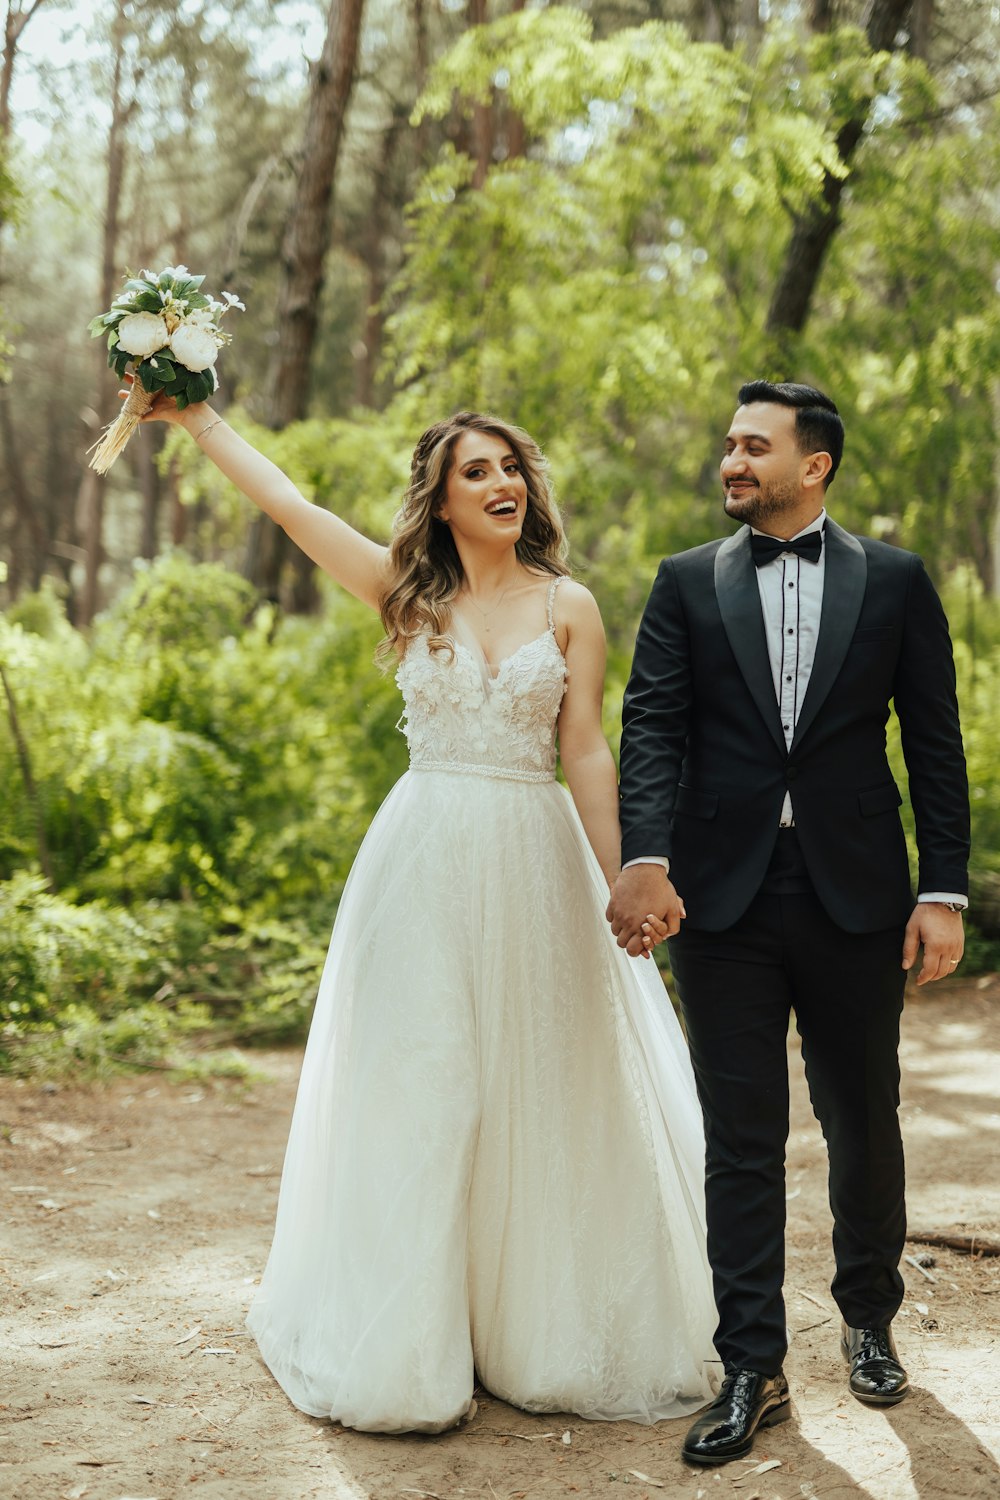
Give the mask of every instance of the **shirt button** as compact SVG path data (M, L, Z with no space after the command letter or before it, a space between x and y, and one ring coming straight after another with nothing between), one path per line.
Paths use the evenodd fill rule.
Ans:
M787 733L789 730L790 726L786 724L782 726L783 728L783 732Z
M785 678L786 683L787 682L791 682L793 679L791 674L787 674Z
M786 632L789 636L794 634L794 627L788 627Z
M788 588L790 589L794 589L795 585L793 581L788 583Z

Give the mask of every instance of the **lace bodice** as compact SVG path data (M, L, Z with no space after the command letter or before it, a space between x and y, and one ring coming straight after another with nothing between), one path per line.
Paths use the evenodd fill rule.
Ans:
M489 674L485 660L459 641L453 642L453 653L429 650L427 636L418 636L410 644L395 676L406 703L400 725L408 741L411 769L444 770L526 781L551 781L555 771L555 726L566 684L566 664L555 637L553 607L557 578L550 587L547 604L548 629L501 661L496 675Z

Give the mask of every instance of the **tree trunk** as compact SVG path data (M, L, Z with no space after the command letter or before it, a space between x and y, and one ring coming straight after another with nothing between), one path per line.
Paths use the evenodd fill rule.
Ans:
M416 67L415 87L414 91L417 96L423 91L430 65L430 45L426 11L426 0L411 0L411 14L414 36L414 48ZM429 123L425 115L416 128L416 141L418 161L422 164L427 156Z
M126 63L125 44L130 25L127 13L127 0L116 0L116 12L112 27L112 56L111 119L108 133L106 163L106 182L99 305L102 310L109 307L116 288L119 223L126 156L126 130L137 106L136 88L139 76L132 77L130 89L125 88ZM78 623L84 627L90 624L99 607L99 576L103 555L103 528L106 479L87 466L84 470L78 493L77 507L86 559L84 586L79 604ZM96 405L103 425L114 413L116 401L110 389L104 347L97 343L95 350Z
M718 43L728 48L732 48L737 17L737 8L735 0L702 0L701 38L707 42Z
M50 892L55 892L56 885L48 848L42 809L32 769L30 753L21 726L12 687L2 662L0 662L0 679L6 700L8 717L28 800L35 818L36 846L40 865Z
M14 515L10 529L11 547L11 565L8 582L10 592L15 598L25 584L33 588L39 586L45 558L46 544L38 509L32 501L21 460L16 426L10 407L10 388L5 383L0 389L0 434L2 438L5 469L14 506ZM12 126L10 98L18 45L25 28L44 0L34 0L25 7L17 0L8 0L4 28L3 54L0 60L0 162L8 157ZM3 208L0 204L0 232L4 225ZM2 268L0 270L0 291L3 284Z
M990 540L990 552L988 571L991 592L996 596L1000 596L1000 379L994 378L990 384L990 393L993 416L994 462L994 504Z
M492 159L495 127L493 103L476 103L473 107L472 136L472 153L475 163L472 181L473 188L478 189L484 185ZM468 0L467 13L467 23L470 29L487 23L487 0Z
M384 316L382 305L387 283L386 254L386 240L392 196L392 172L401 136L407 123L408 108L404 105L396 105L391 121L383 132L378 164L373 175L372 199L364 242L364 256L368 271L367 308L363 341L365 351L358 370L357 398L360 404L370 407L376 405L376 378L382 343Z
M9 385L3 383L0 387L0 427L7 480L16 511L12 530L11 567L8 582L12 597L16 597L24 587L36 589L40 586L46 551L46 541L38 510L33 502L24 474L14 418L11 411Z
M153 560L158 552L159 520L163 488L157 461L157 456L164 443L164 434L159 425L142 425L137 432L135 442L142 499L142 514L139 553L144 559Z
M789 361L797 339L806 323L828 247L840 223L842 196L846 180L826 173L820 197L794 218L792 231L767 315L766 328L780 358ZM866 22L866 35L872 51L894 50L896 39L914 0L870 0ZM870 98L860 102L856 115L841 127L836 142L838 153L845 166L849 164L861 139L871 103Z
M281 248L281 276L277 312L277 339L266 382L264 421L276 431L306 416L311 370L326 257L330 242L333 193L347 110L356 74L364 0L331 0L324 46L313 74L296 193ZM245 575L270 598L277 600L286 538L272 520L260 514L252 525L244 567Z
M909 49L912 55L922 60L928 61L934 21L934 0L914 0L913 13L911 19Z
M506 154L508 160L523 156L525 152L526 138L523 117L511 107L507 102L504 114L504 127ZM510 9L512 13L523 11L525 7L525 0L513 0Z
M282 274L277 316L278 339L269 369L265 421L276 430L306 416L310 374L325 260L329 248L333 191L348 105L354 85L364 0L331 0L325 44L313 77L296 195L281 248Z
M11 125L10 96L17 50L24 29L45 0L30 0L26 5L20 0L8 0L5 19L3 56L0 60L0 141L5 147L10 139Z

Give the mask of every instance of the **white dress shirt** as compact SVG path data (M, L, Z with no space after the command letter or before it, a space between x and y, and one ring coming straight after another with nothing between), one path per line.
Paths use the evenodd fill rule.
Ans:
M790 749L815 659L822 608L826 558L825 546L814 563L791 552L782 553L755 569L763 616L769 659L786 747ZM962 894L934 892L918 894L918 901L952 902L967 906L967 898ZM779 827L794 827L794 815L790 792L786 792L779 819ZM655 863L669 871L669 861L663 856L649 855L628 861L625 868L642 863ZM827 521L825 508L796 538L822 529Z

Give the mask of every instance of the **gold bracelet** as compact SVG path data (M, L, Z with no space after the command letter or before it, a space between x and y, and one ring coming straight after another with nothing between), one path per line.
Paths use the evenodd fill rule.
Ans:
M203 428L196 436L195 440L199 441L215 427L219 425L224 420L217 417Z

